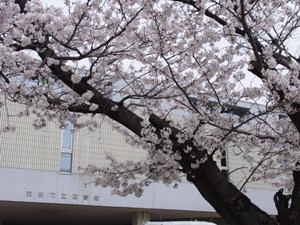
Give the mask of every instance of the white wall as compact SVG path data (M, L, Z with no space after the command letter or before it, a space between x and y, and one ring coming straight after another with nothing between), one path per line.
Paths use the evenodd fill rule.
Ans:
M191 184L187 183L183 183L176 189L157 183L147 188L141 198L137 198L131 195L125 198L117 196L111 194L109 188L105 188L96 187L92 184L85 186L84 183L91 181L92 177L77 174L75 175L66 175L55 172L8 168L0 168L0 178L2 186L0 190L0 201L19 201L28 202L51 203L100 206L127 207L146 209L167 209L174 210L197 211L214 212L214 209L205 201ZM276 210L273 203L273 197L274 191L268 190L252 189L248 189L247 194L254 203L270 214L275 214Z

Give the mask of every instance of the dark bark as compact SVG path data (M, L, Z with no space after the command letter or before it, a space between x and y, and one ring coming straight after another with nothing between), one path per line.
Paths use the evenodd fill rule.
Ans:
M260 209L250 201L250 199L242 193L232 184L228 181L226 177L222 174L220 170L214 161L210 157L206 162L199 167L196 178L193 182L199 191L202 195L216 210L225 221L232 225L275 225L276 223L272 217L271 217L265 212Z
M289 114L288 115L292 122L294 124L300 134L300 112L295 112L297 113ZM295 106L299 109L300 108L299 106Z
M20 9L21 14L22 13L26 13L25 7L27 2L28 1L30 0L15 0L14 3L19 5Z
M289 219L292 220L294 225L300 225L300 171L293 171L294 186L291 198L291 203L289 211Z
M300 225L300 171L293 171L294 187L291 195L287 195L283 194L283 189L280 189L274 196L274 201L278 212L278 216L276 218L279 224L282 225Z
M289 204L291 197L290 195L284 195L283 193L283 189L280 189L274 196L274 200L276 208L278 212L278 214L276 217L277 222L281 225L287 225L292 224L292 220L291 222L289 218L288 220L289 208Z

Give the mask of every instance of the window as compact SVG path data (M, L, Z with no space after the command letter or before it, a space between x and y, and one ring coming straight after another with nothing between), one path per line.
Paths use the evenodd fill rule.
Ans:
M111 88L109 90L107 93L107 96L109 99L113 99L113 89L112 82L110 81L105 85Z
M279 114L278 116L279 120L288 118L289 117L285 114Z
M249 118L250 114L250 109L248 108L237 106L231 106L229 105L225 108L228 108L223 112L226 113L231 114L239 117L238 118L239 122L243 122L245 119Z
M60 160L60 172L71 172L72 168L72 150L73 132L73 126L71 122L69 121L66 122L66 126L62 131L61 147Z
M228 160L227 149L226 149L222 152L221 163L221 170L223 174L227 177L228 177L229 171Z
M193 97L189 96L188 98L191 104L192 103L193 105L197 105L198 99L195 97Z
M240 117L244 117L248 115L250 113L250 109L248 108L241 107L237 106L228 106L227 112Z
M60 161L60 171L63 172L71 172L72 162L71 164L72 160L72 153L61 152Z

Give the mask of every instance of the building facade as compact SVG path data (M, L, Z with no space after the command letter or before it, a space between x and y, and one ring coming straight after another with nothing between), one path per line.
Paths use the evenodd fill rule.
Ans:
M96 224L125 225L140 225L147 220L161 221L166 220L204 220L214 222L218 224L224 224L211 206L207 203L190 183L184 182L176 189L157 183L150 185L140 198L133 196L122 197L111 194L110 188L95 187L93 183L93 177L82 173L78 168L83 168L91 164L103 166L107 164L105 157L105 152L110 152L120 161L128 159L137 160L147 155L143 149L135 148L127 144L123 136L113 129L105 117L100 119L102 125L94 131L87 129L74 130L70 122L64 129L60 129L58 124L50 123L44 128L37 130L33 128L31 116L19 118L20 105L10 104L8 109L1 107L0 119L1 127L5 127L8 123L17 124L17 129L13 132L0 132L0 178L1 182L0 195L0 224L4 225L15 224L79 224L92 225ZM276 210L272 201L275 188L263 183L247 184L247 194L251 199L255 203L270 214L275 214ZM243 166L241 161L228 150L219 162L222 169L226 172L234 171ZM237 172L229 176L236 183L245 180L245 173Z

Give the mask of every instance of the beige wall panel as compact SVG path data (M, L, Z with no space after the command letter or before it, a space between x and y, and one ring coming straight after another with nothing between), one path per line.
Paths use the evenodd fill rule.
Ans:
M57 171L59 163L60 135L60 130L56 124L49 123L47 127L38 131L32 126L33 118L31 117L24 117L20 118L16 116L22 107L16 104L9 104L8 109L10 114L8 122L6 109L2 107L0 111L0 119L1 127L7 125L7 123L17 126L15 132L0 132L0 151L1 156L0 161L0 166L6 167L34 169L51 170Z
M228 159L230 176L230 180L236 185L239 187L243 186L250 174L249 169L249 165L242 157L242 156L235 154L234 150L229 148ZM276 189L276 187L265 181L256 181L254 182L248 181L245 186L247 188L255 188L272 189Z
M86 129L82 129L74 132L73 149L73 171L76 171L78 167L85 167L91 164L100 166L104 166L108 165L105 152L110 152L117 160L122 161L129 159L137 161L138 160L145 156L146 151L145 150L133 147L126 143L124 136L115 130L113 130L111 124L104 120L101 124L100 128L93 132L89 131Z
M18 104L9 103L8 107L9 117L9 123L6 108L2 107L0 110L0 126L4 126L8 123L17 127L15 132L0 133L0 166L5 167L22 168L48 170L55 171L59 171L60 156L62 132L58 125L50 121L45 128L37 130L32 126L33 116L18 118L17 114L25 108ZM72 171L77 172L79 167L85 167L91 164L102 166L107 165L107 161L105 156L105 152L111 152L118 160L123 161L127 159L137 160L145 155L145 151L141 149L135 148L126 143L123 135L112 129L112 125L103 119L100 128L93 132L89 131L87 128L75 130L73 134L73 154ZM82 119L89 119L88 116Z

